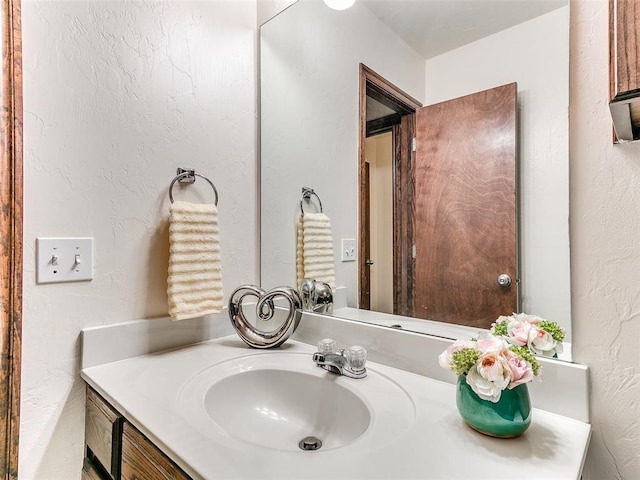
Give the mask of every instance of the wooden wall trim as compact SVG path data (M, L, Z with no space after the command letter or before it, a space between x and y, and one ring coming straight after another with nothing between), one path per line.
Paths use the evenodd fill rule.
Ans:
M364 184L366 177L365 152L366 130L366 87L367 77L366 73L369 69L360 63L359 84L359 129L358 152L358 258L357 262L358 268L358 307L362 308L361 306L368 302L368 292L363 292L363 285L367 284L367 278L363 267L366 261L366 240L362 234L367 224L364 215L367 208L361 192L367 190Z
M18 455L22 320L23 222L23 144L22 129L23 123L21 9L20 0L2 0L1 6L2 22L2 82L0 134L0 258L0 360L2 364L0 370L0 471L5 479L18 479Z
M416 134L416 113L402 116L401 124L394 128L394 175L393 238L394 260L393 264L394 298L394 314L412 317L414 316L414 275L415 261L413 257L415 206L415 154L412 148L412 141Z
M394 99L397 103L405 105L414 110L422 106L421 102L409 95L364 64L360 64L361 79L363 76L366 84L368 82L383 91L386 96Z

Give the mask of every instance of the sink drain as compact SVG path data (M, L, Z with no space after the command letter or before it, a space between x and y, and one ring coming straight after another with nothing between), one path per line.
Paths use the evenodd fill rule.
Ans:
M298 445L300 449L307 451L311 451L320 449L322 445L322 441L314 436L307 436L300 441Z

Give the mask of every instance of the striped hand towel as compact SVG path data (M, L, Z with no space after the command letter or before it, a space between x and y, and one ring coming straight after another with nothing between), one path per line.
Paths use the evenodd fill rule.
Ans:
M223 291L221 277L219 236L217 210L215 204L198 204L176 201L170 205L170 249L168 275L168 295L169 313L173 320L180 320L220 312L223 306Z
M299 216L297 228L297 247L296 251L297 277L297 286L299 287L304 279L312 279L329 284L332 289L336 289L333 242L330 220L324 213L306 213Z

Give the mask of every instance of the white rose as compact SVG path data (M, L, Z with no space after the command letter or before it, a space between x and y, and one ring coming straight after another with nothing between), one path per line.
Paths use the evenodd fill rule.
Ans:
M447 369L451 368L450 364L451 364L453 353L456 353L453 349L453 345L449 347L438 356L439 365L443 368Z
M507 387L510 382L511 371L505 359L500 355L489 353L480 358L477 364L467 373L466 380L476 394L482 399L490 401L494 403L500 400L502 391Z
M532 325L529 335L528 345L532 352L538 355L553 356L556 352L556 342L551 335L547 332Z

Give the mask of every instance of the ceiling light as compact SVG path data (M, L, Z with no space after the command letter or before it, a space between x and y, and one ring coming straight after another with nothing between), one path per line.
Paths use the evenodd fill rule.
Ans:
M350 8L355 2L355 0L324 0L324 3L329 7L335 10L344 10Z

